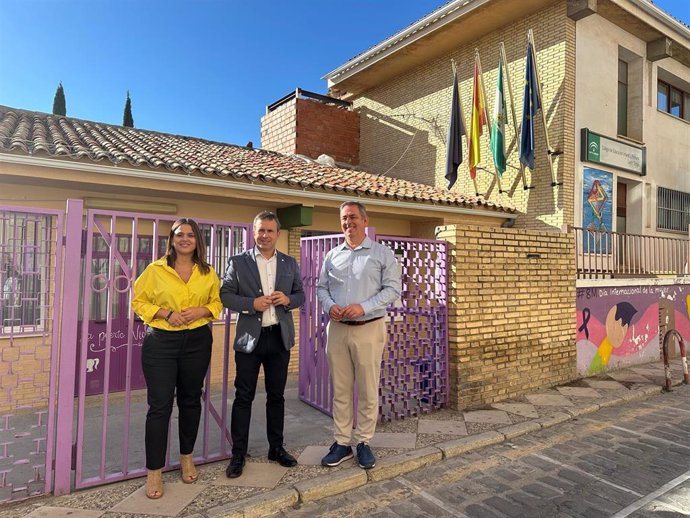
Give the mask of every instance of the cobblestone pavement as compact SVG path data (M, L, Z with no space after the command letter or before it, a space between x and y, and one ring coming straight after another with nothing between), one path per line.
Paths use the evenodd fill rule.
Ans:
M587 518L610 517L690 517L690 388L682 387L669 394L658 395L637 404L607 408L548 429L438 463L392 479L371 484L338 496L307 504L276 514L281 518L316 517L482 517L580 517Z
M285 516L572 516L608 516L630 505L638 505L638 514L663 504L668 512L664 517L685 516L678 509L688 510L687 481L671 482L690 469L689 447L678 432L690 433L690 408L682 397L690 398L690 388L681 385L674 393L659 396L665 375L660 361L541 390L479 409L456 411L447 409L404 420L380 424L371 445L378 459L375 469L364 471L350 460L335 468L320 467L320 460L332 442L331 419L298 399L295 378L286 392L285 446L298 458L299 465L289 470L266 460L264 396L257 394L250 437L250 456L242 478L225 478L226 460L199 466L200 478L197 484L182 484L175 468L165 474L165 497L155 501L144 497L144 478L126 480L57 497L47 496L16 502L1 502L6 496L0 492L0 517L100 518L150 517L231 518L264 517L280 511ZM663 493L641 506L635 503L657 489ZM10 457L0 460L0 472L10 469L2 463L18 463ZM676 381L682 379L679 364L672 375Z

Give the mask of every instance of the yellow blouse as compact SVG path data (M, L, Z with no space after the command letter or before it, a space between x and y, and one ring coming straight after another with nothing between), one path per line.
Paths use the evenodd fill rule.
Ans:
M177 330L193 329L209 323L211 321L218 318L223 308L219 293L220 287L220 281L213 267L206 276L200 272L197 265L193 266L192 273L187 283L183 282L175 270L168 266L165 259L160 259L148 265L134 283L134 295L132 301L132 307L135 313L144 320L146 324L159 329L176 331ZM166 320L154 317L160 308L178 312L190 307L206 307L212 313L212 318L203 318L186 325L173 327Z

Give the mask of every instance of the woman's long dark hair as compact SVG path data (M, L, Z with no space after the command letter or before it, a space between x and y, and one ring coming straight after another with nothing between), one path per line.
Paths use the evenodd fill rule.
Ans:
M168 265L174 268L177 257L176 252L173 246L173 241L176 230L182 225L186 224L190 226L195 236L196 243L196 247L192 257L193 262L197 265L201 273L205 275L210 272L210 266L206 261L206 250L204 238L197 223L192 218L180 218L172 224L168 239L166 252L164 256Z

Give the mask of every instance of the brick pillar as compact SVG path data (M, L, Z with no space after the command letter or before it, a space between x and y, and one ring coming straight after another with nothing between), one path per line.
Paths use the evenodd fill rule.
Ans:
M298 374L299 356L299 343L300 321L300 315L299 310L293 310L293 317L295 325L295 336L296 344L291 350L290 364L288 370L289 373ZM296 259L299 264L300 261L300 250L301 228L293 228L288 231L288 249L287 253Z
M576 327L574 239L570 234L472 226L446 225L437 228L437 238L449 242L449 343L450 407L460 409L488 404L572 380L577 377L576 358Z

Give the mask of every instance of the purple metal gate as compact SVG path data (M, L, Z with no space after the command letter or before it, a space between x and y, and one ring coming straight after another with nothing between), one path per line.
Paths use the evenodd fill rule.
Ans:
M326 328L328 321L328 317L323 311L317 299L316 290L320 270L326 255L329 250L343 242L343 235L334 235L301 238L300 267L305 295L305 303L300 309L299 344L299 396L302 401L331 416L333 392L326 355Z
M81 290L65 290L60 382L77 386L75 416L73 398L63 394L58 407L58 440L70 453L65 454L59 447L55 464L55 494L70 492L71 487L82 488L140 476L145 473L143 434L147 405L142 383L140 361L143 326L129 307L133 282L146 265L161 255L172 222L178 218L147 214L89 210L86 215L86 226L83 234L81 217L70 220L68 208L68 219L66 263L75 275L81 267ZM224 321L213 323L215 342L212 364L206 379L203 399L204 405L197 462L208 462L228 458L230 441L227 420L230 320L228 315ZM205 235L208 260L222 277L228 257L251 245L250 225L195 218ZM178 443L174 412L171 427L169 445ZM80 245L84 234L83 252L80 246L70 247L70 236L78 235ZM168 458L166 466L171 468L177 465ZM74 481L70 484L73 469Z
M20 207L0 206L0 349L2 360L0 364L0 493L0 504L50 492L53 480L53 473L50 467L54 450L57 348L52 346L58 342L59 295L61 291L62 239L64 211Z
M448 400L448 327L447 304L447 245L445 241L414 239L389 236L374 236L370 227L369 236L390 247L396 255L402 269L402 291L400 299L387 309L388 344L384 352L379 390L379 414L382 422L413 416L446 406ZM299 394L301 400L330 415L332 410L332 387L325 353L327 316L323 312L316 297L316 287L321 266L327 252L342 242L342 235L301 238L301 270L306 297L306 301L300 312L300 351Z

